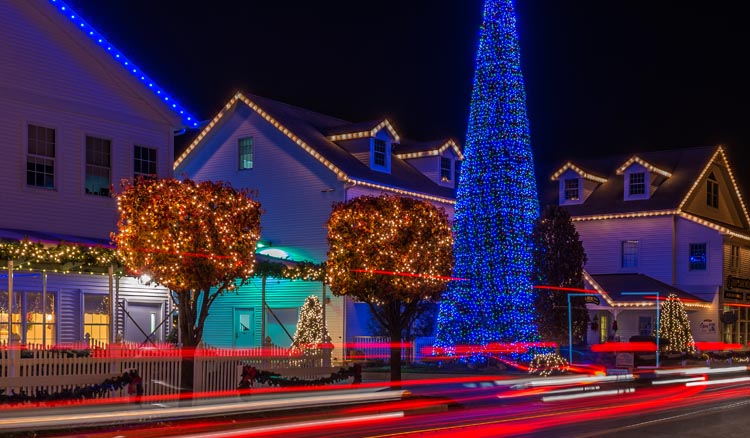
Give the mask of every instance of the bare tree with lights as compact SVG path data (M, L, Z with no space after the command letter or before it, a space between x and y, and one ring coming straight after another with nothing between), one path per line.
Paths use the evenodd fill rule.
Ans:
M318 297L313 295L308 297L300 310L297 326L292 342L292 349L301 352L306 358L313 359L320 358L322 354L326 354L325 349L330 353L331 339L323 318L323 307Z
M247 190L236 190L226 183L183 181L172 179L139 179L133 184L125 183L124 190L117 197L119 213L118 231L112 236L117 246L117 254L129 274L136 276L147 274L151 283L163 285L171 290L179 312L178 322L183 346L188 350L197 347L202 339L204 324L212 304L219 295L244 283L253 273L256 244L260 234L260 203L250 198ZM182 362L182 388L192 388L193 363L186 354Z
M368 304L374 317L389 333L391 340L390 368L392 381L401 381L401 335L413 318L422 300L436 300L445 289L453 267L452 232L445 212L429 203L411 198L384 195L379 197L361 196L335 206L328 223L328 236L329 246L327 266L327 280L334 294L350 296Z

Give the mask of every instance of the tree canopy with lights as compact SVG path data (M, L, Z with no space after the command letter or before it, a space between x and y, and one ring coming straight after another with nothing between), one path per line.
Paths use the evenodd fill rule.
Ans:
M575 288L583 288L583 270L587 257L578 233L571 220L570 214L561 206L553 204L546 207L533 228L534 252L534 283L539 286ZM538 288L534 297L537 314L537 326L542 340L565 344L569 343L568 310L572 312L571 319L573 323L572 338L579 342L585 339L589 316L583 296L572 296L570 310L567 305L567 292L562 290Z
M376 320L389 332L393 346L391 350L391 378L395 381L400 380L401 353L400 342L402 333L412 319L422 300L433 300L439 298L446 286L453 266L452 245L453 240L451 229L444 211L427 202L405 197L383 195L378 197L361 196L335 206L328 223L328 241L327 280L333 294L348 296L368 304Z
M151 282L165 286L174 292L179 314L179 322L183 344L188 347L197 346L202 338L203 327L211 305L218 296L244 282L253 274L255 249L260 233L260 203L250 198L247 190L236 190L226 183L208 181L139 179L133 184L127 184L117 199L119 212L118 231L113 234L118 256L130 275L139 276L147 273Z
M451 283L440 305L436 345L450 354L458 344L475 346L474 358L483 355L487 345L494 342L513 343L538 341L533 301L532 277L532 227L539 213L532 155L514 7L512 0L485 0L478 47L465 150L460 174L454 220L456 265L453 276L470 279Z

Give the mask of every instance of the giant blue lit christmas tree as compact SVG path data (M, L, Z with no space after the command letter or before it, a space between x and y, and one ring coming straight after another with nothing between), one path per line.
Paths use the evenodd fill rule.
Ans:
M532 227L539 213L524 89L513 0L486 0L477 54L464 161L461 168L455 213L455 277L467 279L452 282L443 297L438 318L436 346L455 353L456 346L477 345L475 358L490 343L520 343L537 341L531 280L532 260Z

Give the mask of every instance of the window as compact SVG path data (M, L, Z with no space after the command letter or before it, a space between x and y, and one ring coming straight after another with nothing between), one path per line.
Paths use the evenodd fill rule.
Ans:
M706 243L691 243L689 246L689 270L706 270L707 262Z
M450 158L442 157L441 156L440 167L441 182L447 182L451 181L451 162Z
M43 306L44 297L41 292L26 292L26 299L25 313L26 330L25 343L30 344L43 345L50 346L54 344L55 338L55 295L49 292L46 297L46 306Z
M86 158L85 193L100 196L109 196L111 183L111 142L110 140L87 136L86 139Z
M134 176L137 177L155 178L157 174L156 155L156 149L144 147L136 145L134 148Z
M49 189L54 189L55 152L56 138L55 129L32 125L28 125L28 135L27 139L28 143L27 164L27 185Z
M105 295L84 294L84 336L87 335L89 339L95 343L105 344L109 343L109 297Z
M298 312L298 308L275 308L271 310L266 309L266 335L271 338L272 344L276 346L285 347L291 346L292 338L295 332L299 318Z
M631 173L629 183L629 195L642 195L646 193L645 188L645 172L639 172L637 173Z
M627 240L622 242L621 253L621 268L632 268L638 266L638 240Z
M579 178L568 178L564 180L564 200L569 201L579 200Z
M238 139L239 161L239 170L245 170L253 168L253 137L247 137Z
M707 204L709 207L718 208L719 198L719 186L713 172L708 176L707 185Z
M382 167L386 167L386 142L381 139L374 139L373 154L373 161L374 165Z
M735 271L739 270L740 260L740 250L739 246L732 245L731 248L730 264L730 268Z

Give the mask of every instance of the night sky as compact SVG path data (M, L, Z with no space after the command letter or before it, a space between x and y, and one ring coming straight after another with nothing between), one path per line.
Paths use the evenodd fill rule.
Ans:
M208 2L165 0L66 0L75 10L200 119L212 118L238 89L356 122L388 116L402 135L420 140L452 137L464 143L482 0L383 0L376 2L344 0L298 1L215 0ZM534 154L539 160L558 160L570 157L723 144L728 148L736 173L745 176L750 155L750 124L746 107L750 97L746 61L750 29L737 1L718 0L694 4L667 0L518 0L516 4Z

